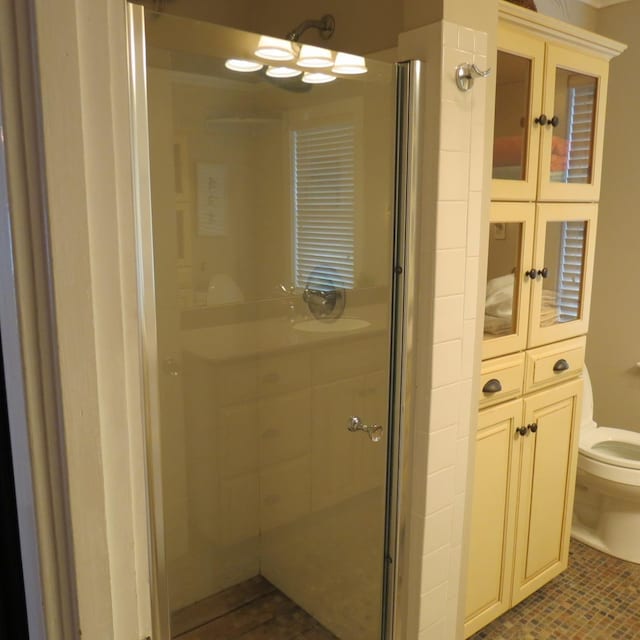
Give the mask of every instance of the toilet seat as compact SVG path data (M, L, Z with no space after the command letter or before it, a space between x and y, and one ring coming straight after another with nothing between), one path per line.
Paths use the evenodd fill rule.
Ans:
M640 537L640 433L619 428L597 426L593 419L593 393L586 366L583 371L584 381L582 416L578 447L576 489L573 513L572 534L575 538L595 548L624 560L640 564L640 547L637 542Z
M640 485L640 433L633 432L617 428L605 427L599 427L580 434L578 467L584 471L611 481L629 485Z
M627 468L640 470L640 433L633 432L628 430L609 427L599 427L587 433L581 433L579 448L580 452L596 460Z

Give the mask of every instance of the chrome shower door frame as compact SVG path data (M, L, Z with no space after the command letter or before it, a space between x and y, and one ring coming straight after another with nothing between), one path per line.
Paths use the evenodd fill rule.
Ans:
M393 249L392 320L391 329L389 427L390 438L387 456L387 485L384 559L382 629L381 640L402 639L406 638L405 617L408 584L403 573L408 565L408 552L410 468L410 432L413 370L415 285L416 246L420 103L422 67L419 61L396 64L396 122ZM128 54L130 79L131 135L133 162L139 304L145 408L145 457L148 498L152 609L154 640L170 640L170 624L165 556L165 542L160 471L158 372L157 334L155 302L154 253L151 217L151 198L146 73L144 11L142 6L129 3L127 7Z

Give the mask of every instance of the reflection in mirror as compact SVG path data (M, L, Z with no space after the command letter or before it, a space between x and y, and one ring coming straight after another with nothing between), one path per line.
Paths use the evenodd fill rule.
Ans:
M592 162L597 93L597 78L559 68L556 71L554 119L552 143L550 167L550 178L552 182L571 183L590 183L592 179L593 162Z
M515 273L520 273L520 261L523 224L514 222L510 223L494 222L490 226L490 231L484 325L484 333L486 338L508 335L515 333L517 326L517 303L520 281L515 277Z
M497 61L493 164L493 179L524 180L526 176L527 143L528 129L526 125L529 119L531 60L514 54L498 51Z
M159 420L151 437L160 461L153 466L162 487L162 584L166 584L167 634L182 640L210 637L312 637L374 640L382 636L384 561L388 469L386 436L378 443L346 429L350 415L381 425L389 415L390 338L394 179L395 75L393 65L367 59L364 73L349 77L336 71L328 84L306 85L294 61L287 63L297 77L272 77L260 63L254 72L228 60L252 60L260 36L147 11L146 42L150 187L157 339ZM297 625L293 631L278 628L284 618Z
M582 286L585 262L585 247L587 228L587 221L559 221L548 222L546 227L544 268L546 276L543 280L543 288L540 317L540 326L544 327L576 320L581 317L582 297Z

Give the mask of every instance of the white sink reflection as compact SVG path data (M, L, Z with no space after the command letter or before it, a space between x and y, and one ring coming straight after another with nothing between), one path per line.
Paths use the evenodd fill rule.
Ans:
M371 323L365 320L353 318L340 318L335 320L320 320L314 319L302 321L294 324L293 328L298 331L309 333L333 333L350 332L360 330L370 326Z

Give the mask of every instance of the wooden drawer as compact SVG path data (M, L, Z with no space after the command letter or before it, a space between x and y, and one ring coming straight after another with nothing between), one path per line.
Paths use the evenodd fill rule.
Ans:
M586 335L576 338L531 350L526 352L526 363L525 392L527 393L579 375L583 369L586 343Z
M522 394L525 365L525 358L524 353L515 354L489 360L482 362L479 407L485 407L514 398Z

